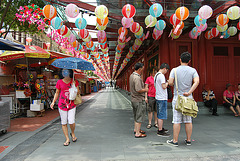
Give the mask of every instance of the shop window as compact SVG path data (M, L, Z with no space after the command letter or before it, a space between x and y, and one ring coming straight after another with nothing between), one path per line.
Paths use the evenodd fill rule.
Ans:
M214 56L228 56L228 47L214 47Z
M179 46L179 56L184 52L188 52L188 46Z
M240 56L240 47L234 47L234 56Z

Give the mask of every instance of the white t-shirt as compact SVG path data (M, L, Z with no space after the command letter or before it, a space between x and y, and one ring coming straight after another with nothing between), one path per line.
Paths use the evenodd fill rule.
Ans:
M158 100L167 100L168 95L167 94L167 88L165 89L162 88L162 84L166 83L166 80L164 74L163 74L160 72L156 73L156 74L154 78L154 80L156 79L155 87L156 89L156 94L155 99ZM157 79L156 77L157 75Z

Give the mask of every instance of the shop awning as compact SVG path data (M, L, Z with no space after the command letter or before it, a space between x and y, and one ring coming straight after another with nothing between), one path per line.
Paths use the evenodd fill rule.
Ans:
M60 58L73 57L73 56L62 53L54 51L47 50L50 54L52 59L53 58Z
M4 50L19 51L24 51L25 49L24 45L19 44L6 39L0 38L0 50Z

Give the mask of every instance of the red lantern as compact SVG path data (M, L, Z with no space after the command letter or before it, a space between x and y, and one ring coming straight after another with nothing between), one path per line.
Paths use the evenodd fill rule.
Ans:
M212 39L213 37L211 33L211 31L207 31L205 34L205 38L208 39Z
M89 36L89 33L87 29L81 29L79 32L79 34L80 38L85 39Z
M237 29L240 30L240 22L238 22L237 25Z
M180 20L176 17L176 14L173 14L170 18L170 23L174 26L176 26L182 21Z
M130 31L134 33L136 33L140 30L140 26L139 23L135 22L134 22L132 26L130 27Z
M61 36L62 34L62 36L67 34L68 30L68 28L64 25L60 28L62 29L58 29L57 31Z
M129 4L126 4L122 9L122 13L124 17L128 18L132 18L135 14L136 10L134 6Z
M122 27L120 29L119 27L118 34L121 35L123 33L125 37L128 33L128 30L126 28Z
M106 42L104 45L100 45L100 46L102 49L106 49L108 47Z
M212 28L211 31L211 33L213 37L217 37L220 33L217 28Z
M159 40L161 37L161 35L157 35L153 33L152 32L152 36L155 40Z

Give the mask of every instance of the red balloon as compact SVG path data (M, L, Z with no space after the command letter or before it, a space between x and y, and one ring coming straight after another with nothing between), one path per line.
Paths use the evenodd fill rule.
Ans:
M132 26L130 27L130 31L134 33L136 33L140 30L140 26L139 23L135 22L134 22Z
M170 18L170 23L174 26L178 25L178 24L182 21L178 19L174 13Z
M82 29L79 31L79 35L82 39L86 39L89 35L89 33L87 29Z
M124 17L128 18L132 18L135 14L136 10L134 6L129 4L126 4L122 9L122 13Z

